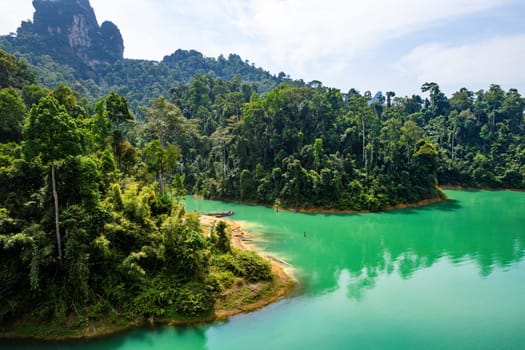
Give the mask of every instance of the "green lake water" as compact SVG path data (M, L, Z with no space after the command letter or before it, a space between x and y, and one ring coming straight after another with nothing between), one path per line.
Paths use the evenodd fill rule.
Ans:
M425 207L379 213L342 215L300 214L253 206L187 199L188 210L213 211L233 209L236 213L231 218L242 223L247 230L254 232L251 236L257 247L288 262L290 271L297 277L300 287L296 292L280 301L258 311L233 317L226 321L198 327L141 329L100 340L57 344L17 343L0 343L0 349L118 349L122 350L139 349L458 349L525 349L525 193L481 191L445 191L452 200Z

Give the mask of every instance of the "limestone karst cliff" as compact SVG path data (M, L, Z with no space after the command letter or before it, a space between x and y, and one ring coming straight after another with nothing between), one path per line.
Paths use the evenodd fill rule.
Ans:
M99 25L95 13L88 0L32 0L35 11L32 22L23 22L16 35L10 39L19 47L23 45L32 46L31 51L37 50L39 54L45 54L49 55L59 62L66 63L78 67L78 60L91 68L98 64L112 63L123 58L124 46L121 34L117 26L111 22L105 22Z

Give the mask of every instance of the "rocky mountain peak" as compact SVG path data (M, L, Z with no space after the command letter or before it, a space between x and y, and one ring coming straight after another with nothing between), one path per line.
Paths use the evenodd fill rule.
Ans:
M124 45L121 34L117 26L110 22L105 22L99 26L95 13L88 0L32 0L35 11L32 23L23 23L18 32L21 41L29 37L38 37L42 53L50 55L60 61L75 59L80 59L82 63L92 67L98 64L111 63L123 58Z

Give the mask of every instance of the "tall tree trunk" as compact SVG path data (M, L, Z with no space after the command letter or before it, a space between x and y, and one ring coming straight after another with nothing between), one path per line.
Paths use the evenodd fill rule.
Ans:
M51 161L51 169L52 191L54 200L55 216L55 224L57 244L60 263L63 264L63 260L61 240L59 221L59 207L58 196L56 188L55 173L55 163Z
M164 157L160 156L160 167L158 171L159 182L159 186L161 194L162 195L164 196L165 192L165 185L163 169L163 158ZM161 154L165 154L163 151L165 146L165 142L163 137L161 135L159 138Z
M223 174L223 182L222 193L220 194L224 195L225 191L226 183L226 149L224 141L223 143L223 168L222 166Z
M366 130L365 119L363 115L361 116L362 128L362 155L365 168L366 172L368 169L367 170L368 167L366 153Z
M371 146L370 162L370 166L371 170L373 168L374 154L374 144L372 139Z
M161 194L164 195L165 193L165 185L163 172L162 167L161 167L158 172L159 184Z
M455 156L454 146L455 138L455 129L454 127L452 131L451 146L451 157L452 161L454 160Z
M119 130L115 130L113 133L113 139L112 141L113 151L116 163L118 169L121 170L121 157L122 153L121 146L123 140L122 135L122 134Z

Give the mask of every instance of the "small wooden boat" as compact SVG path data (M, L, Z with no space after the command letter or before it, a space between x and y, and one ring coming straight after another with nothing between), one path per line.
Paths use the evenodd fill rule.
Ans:
M226 211L214 212L204 213L204 215L211 216L219 218L227 216L230 216L234 214L234 212L233 210L230 210Z

